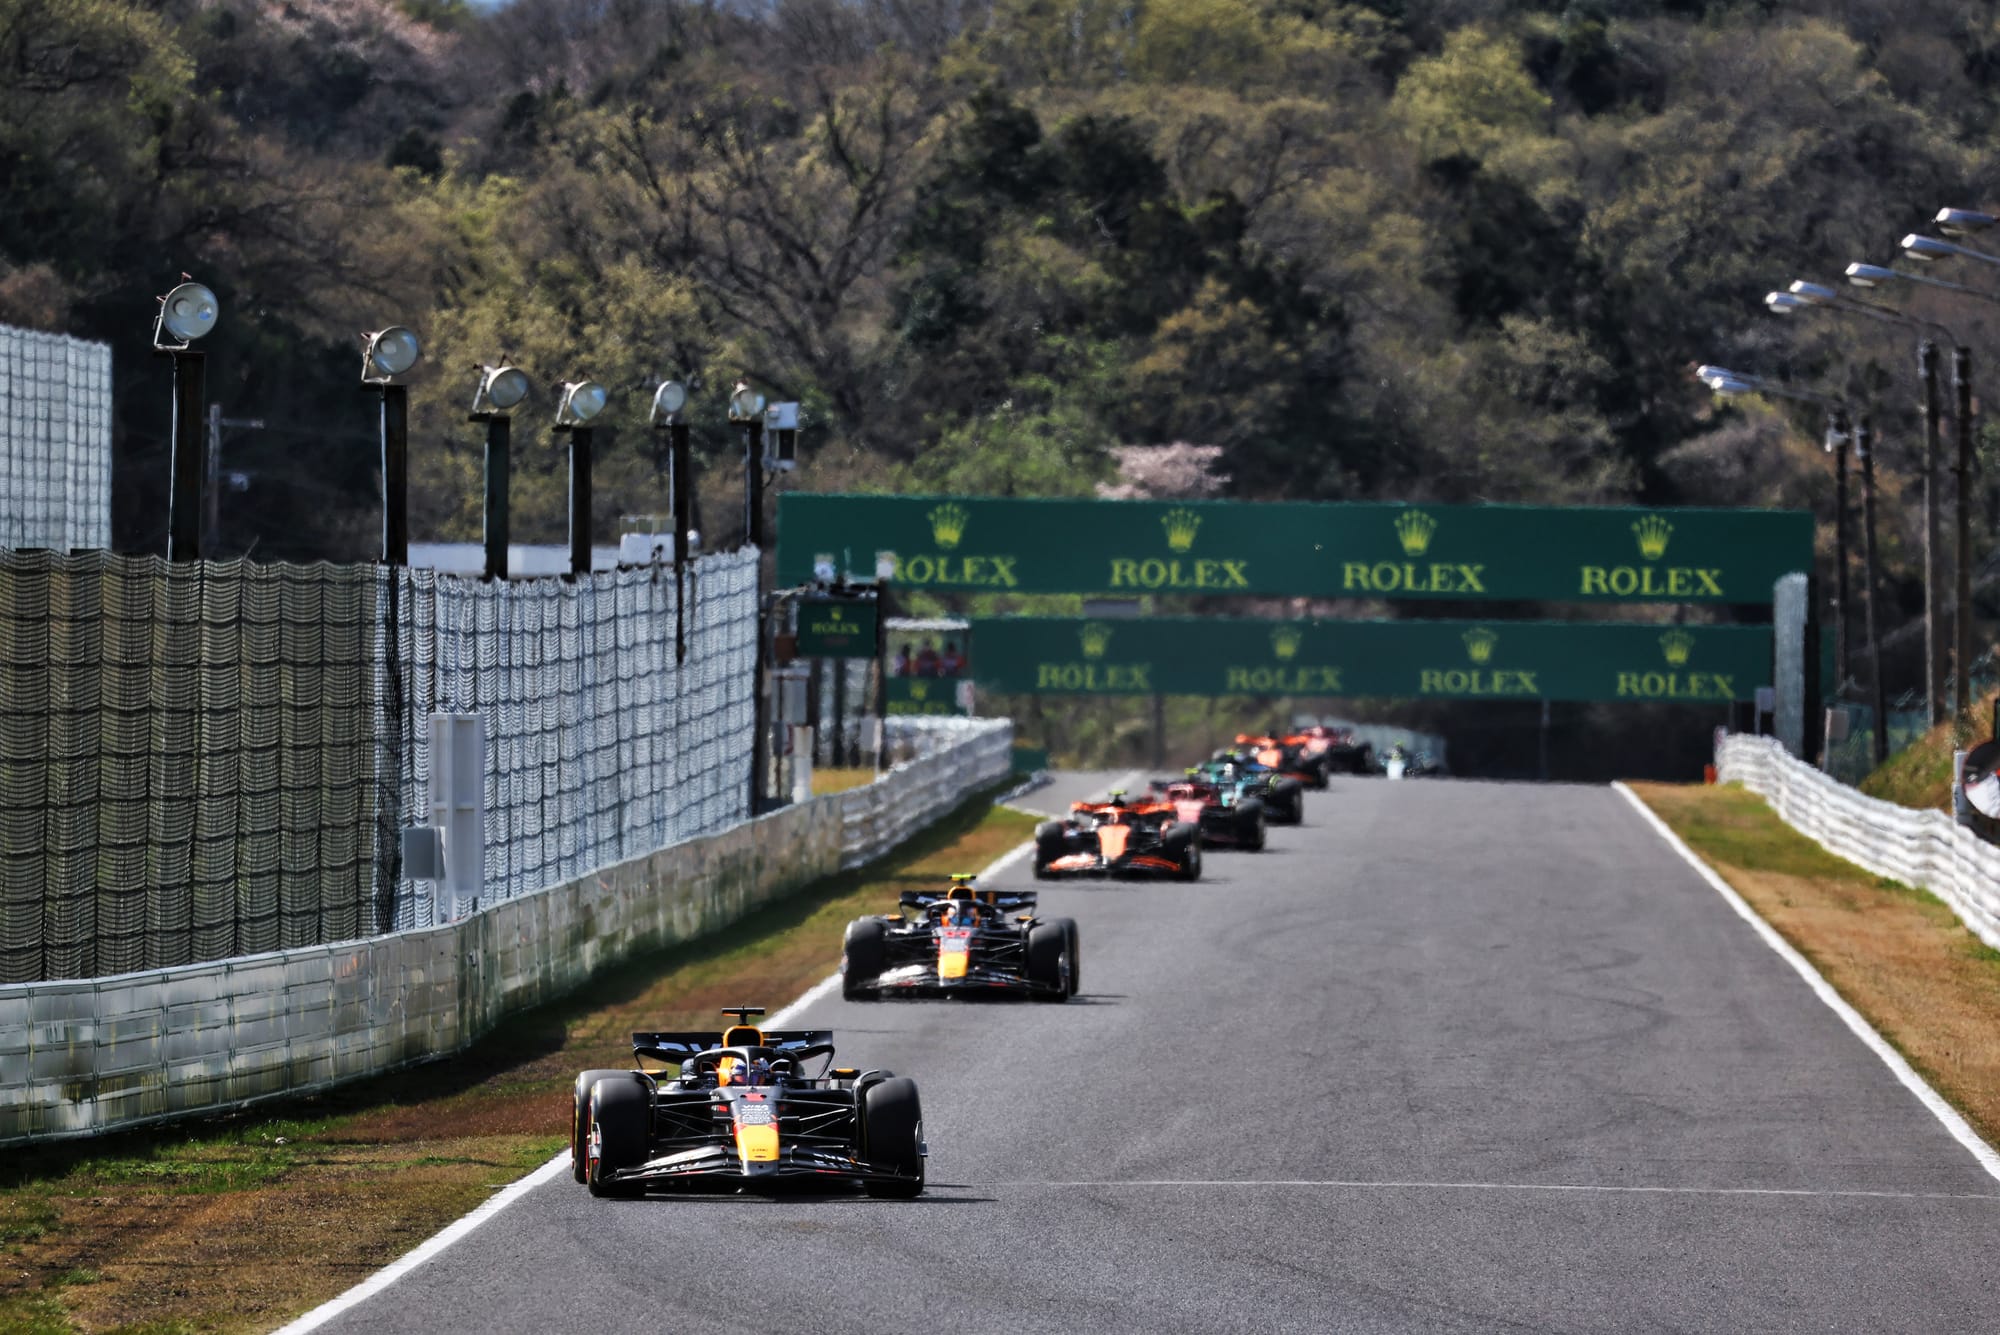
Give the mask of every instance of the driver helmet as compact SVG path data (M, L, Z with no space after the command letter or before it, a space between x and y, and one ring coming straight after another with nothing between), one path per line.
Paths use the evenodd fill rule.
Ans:
M774 1083L772 1064L764 1057L756 1057L748 1063L744 1073L744 1082L751 1087L767 1087Z

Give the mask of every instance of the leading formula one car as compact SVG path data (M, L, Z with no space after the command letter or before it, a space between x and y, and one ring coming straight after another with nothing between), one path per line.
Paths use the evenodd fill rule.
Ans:
M1363 775L1376 773L1376 763L1372 744L1357 740L1353 728L1314 724L1281 739L1286 743L1298 745L1304 755L1323 757L1324 772L1340 772Z
M1267 735L1237 734L1235 754L1248 757L1254 762L1310 788L1321 789L1328 787L1328 762L1323 748L1316 750L1309 748L1303 739L1283 738Z
M1037 896L1031 891L977 891L971 875L955 875L945 891L905 891L900 897L901 913L857 919L847 926L842 971L842 995L851 1000L871 1000L893 995L1021 996L1057 1003L1077 994L1080 972L1079 936L1074 919L1041 919L1035 915Z
M1033 874L1039 880L1075 877L1163 877L1192 881L1201 875L1201 839L1195 827L1179 817L1176 807L1164 802L1127 803L1123 793L1112 793L1109 803L1074 802L1069 818L1044 822L1036 829Z
M574 1084L571 1147L572 1175L596 1196L629 1197L657 1188L772 1190L782 1185L858 1186L871 1196L909 1198L923 1191L927 1152L915 1082L886 1071L832 1067L834 1049L830 1030L762 1031L750 1022L763 1008L724 1008L737 1022L721 1032L640 1032L632 1035L634 1061L678 1065L678 1076L644 1070L584 1070ZM808 1075L805 1064L824 1057L820 1070Z

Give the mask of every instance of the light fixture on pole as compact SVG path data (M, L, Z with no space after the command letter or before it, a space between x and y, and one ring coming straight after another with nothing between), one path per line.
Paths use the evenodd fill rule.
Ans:
M693 525L693 488L688 426L681 416L688 397L686 384L670 379L658 385L651 405L650 420L657 433L664 436L677 589L676 606L676 662L685 662L687 651L685 628L685 568L690 555L690 536Z
M511 414L529 395L530 383L524 372L508 365L483 365L477 368L479 373L470 420L485 425L483 521L484 578L503 580L509 578L509 518Z
M758 617L753 682L753 750L750 783L749 813L754 816L764 808L768 745L764 679L768 660L763 548L764 470L760 447L765 399L740 380L735 386L728 401L728 420L742 429L745 484L745 544L757 549L756 580Z
M407 387L398 380L415 366L422 354L418 337L406 327L394 326L364 336L362 384L380 391L380 431L383 496L382 561L389 566L408 565L408 426Z
M182 281L161 298L153 335L154 350L172 360L172 389L168 545L168 560L199 560L203 486L202 455L205 354L190 345L212 331L219 316L219 304L214 293L204 285L187 280Z
M591 484L593 431L589 424L601 413L608 401L608 393L596 382L585 379L564 384L558 400L555 430L569 437L569 459L570 573L572 578L588 575L592 567L591 528Z

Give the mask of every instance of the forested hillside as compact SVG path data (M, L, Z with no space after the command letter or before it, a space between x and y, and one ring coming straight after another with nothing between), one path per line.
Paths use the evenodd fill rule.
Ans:
M218 289L225 316L209 347L212 398L267 428L229 436L222 550L274 557L366 556L378 521L371 404L357 384L359 330L406 322L428 345L414 388L415 535L476 537L479 451L465 419L473 363L511 357L545 385L587 373L615 390L598 466L599 536L663 499L643 409L656 377L691 377L714 497L734 489L722 397L739 376L809 411L804 487L1076 494L1114 477L1114 447L1181 442L1210 447L1223 496L1807 504L1830 488L1809 414L1713 399L1688 374L1704 360L1873 396L1892 474L1905 469L1916 420L1912 341L1903 329L1823 316L1784 324L1759 299L1796 276L1835 282L1849 260L1883 262L1941 206L1991 201L2000 12L1971 0L1863 0L1842 4L1344 4L1289 0L786 0L768 5L519 0L487 12L450 0L0 0L0 320L113 341L120 389L118 544L132 551L163 546L167 372L146 350L154 298L185 270ZM555 539L563 526L561 456L538 426L548 398L517 427L517 534ZM1920 291L1910 307L1952 324L1987 382L2000 352L1982 302ZM1902 570L1910 527L1891 501L1885 543ZM735 510L711 502L707 526L726 540Z

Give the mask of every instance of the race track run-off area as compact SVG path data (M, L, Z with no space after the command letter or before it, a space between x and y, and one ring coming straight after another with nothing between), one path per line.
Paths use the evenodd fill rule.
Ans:
M1967 1331L2000 1324L1989 1268L2000 1221L2000 1185L1789 966L1616 790L1599 787L1341 779L1307 799L1305 828L1275 828L1266 853L1212 852L1199 884L1090 883L1044 887L1043 909L1081 924L1083 996L1065 1005L813 1001L792 1023L835 1029L843 1064L890 1067L921 1085L931 1186L918 1201L732 1197L594 1200L564 1172L545 1179L423 1265L319 1327L344 1331L1360 1331ZM1087 786L1071 777L1022 800L1055 811ZM1033 885L1019 860L995 884Z

